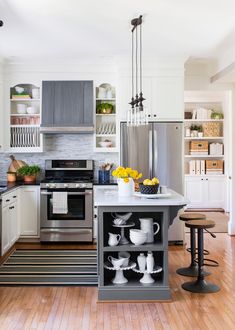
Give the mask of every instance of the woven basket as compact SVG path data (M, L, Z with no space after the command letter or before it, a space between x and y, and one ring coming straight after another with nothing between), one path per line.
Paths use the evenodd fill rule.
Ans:
M159 184L151 185L147 185L139 184L141 194L157 194L159 186Z
M204 137L217 137L222 136L222 126L220 122L211 122L207 123L203 123L203 131Z

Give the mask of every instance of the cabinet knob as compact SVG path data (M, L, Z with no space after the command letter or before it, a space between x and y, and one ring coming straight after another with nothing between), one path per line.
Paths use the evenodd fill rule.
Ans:
M208 178L205 179L208 181Z
M154 117L157 117L156 113L155 115L154 113Z
M95 213L94 218L97 218L97 215Z
M6 202L9 202L11 200L7 199Z
M17 198L17 196L13 196L13 198Z
M15 206L13 206L9 207L10 210L15 208L13 207Z

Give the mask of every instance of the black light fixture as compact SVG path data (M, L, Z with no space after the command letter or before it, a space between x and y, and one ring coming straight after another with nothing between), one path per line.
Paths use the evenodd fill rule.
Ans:
M143 101L146 99L143 97L142 84L142 14L138 18L131 19L132 30L131 28L132 38L132 96L130 104L132 109L129 108L127 121L128 125L135 126L144 125L148 123L147 116L146 112L143 105Z

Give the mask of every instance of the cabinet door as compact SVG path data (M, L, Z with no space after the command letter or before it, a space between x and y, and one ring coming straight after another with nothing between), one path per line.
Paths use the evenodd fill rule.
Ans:
M9 230L10 216L10 212L9 207L4 207L2 210L2 226L1 231L2 229L1 238L1 255L3 255L10 247L10 237Z
M20 235L23 236L37 236L38 234L39 209L39 187L35 186L31 186L27 187L21 187L20 194L20 218L21 228Z
M209 177L207 179L206 177L207 187L207 206L210 207L221 208L225 208L225 198L226 186L225 188L226 183L225 178Z
M15 202L11 204L8 209L9 209L9 236L10 246L11 246L15 243L18 238L18 224L17 207L17 202Z
M203 181L199 178L193 178L187 177L185 180L185 193L186 197L190 200L190 205L189 203L188 207L202 207L204 202L204 192L203 185L204 181Z
M172 120L170 121L179 120L183 120L184 116L184 81L183 77L157 77L153 78L152 87L152 105L151 118L158 120Z

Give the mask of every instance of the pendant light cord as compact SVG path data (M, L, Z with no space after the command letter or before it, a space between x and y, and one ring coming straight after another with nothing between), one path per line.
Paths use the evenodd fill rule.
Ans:
M136 97L138 94L138 35L137 30L138 32L137 26L135 30L136 30Z
M132 54L131 58L132 56L131 62L132 60L132 100L134 97L134 35L132 30Z
M142 24L140 24L140 91L142 94Z

